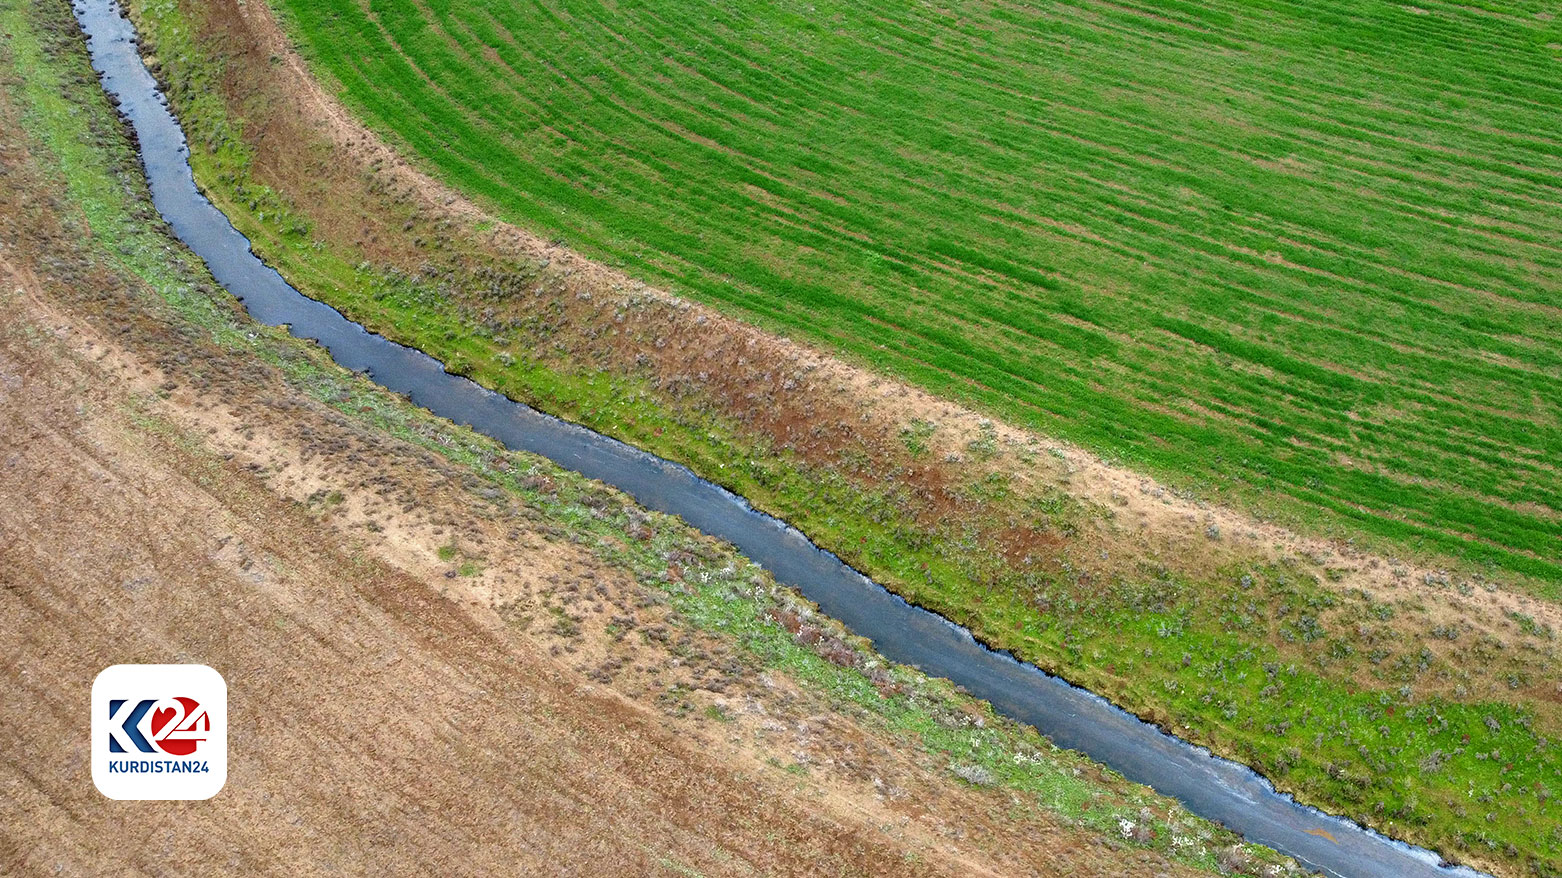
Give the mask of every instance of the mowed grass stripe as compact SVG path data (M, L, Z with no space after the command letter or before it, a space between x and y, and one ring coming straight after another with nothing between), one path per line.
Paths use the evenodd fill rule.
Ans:
M284 0L308 51L342 84L346 99L455 183L487 199L504 215L765 324L845 350L919 382L1215 492L1287 494L1308 505L1345 509L1372 528L1562 581L1562 499L1556 486L1562 322L1556 319L1562 264L1558 177L1556 28L1514 4L1503 18L1431 3L1424 16L1379 3L1151 4L956 7L944 12L909 4L725 4L376 2Z

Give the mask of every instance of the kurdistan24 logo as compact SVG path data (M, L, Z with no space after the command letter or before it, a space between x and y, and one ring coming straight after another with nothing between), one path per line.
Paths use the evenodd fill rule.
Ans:
M227 686L218 671L204 665L116 665L102 671L93 683L91 699L91 749L93 782L107 798L123 800L172 799L208 799L223 788L227 775Z
M110 699L109 748L111 753L159 753L174 756L189 756L195 753L199 745L210 734L211 726L209 714L194 699L180 696L159 701L148 699L133 701L126 699Z

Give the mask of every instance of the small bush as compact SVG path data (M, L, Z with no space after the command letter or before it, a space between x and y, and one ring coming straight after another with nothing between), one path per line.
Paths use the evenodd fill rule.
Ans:
M1250 867L1250 859L1244 850L1237 845L1219 850L1216 855L1216 866L1224 874L1247 874Z
M978 764L958 764L951 766L950 771L958 777L976 786L991 786L997 782L997 778L990 769Z

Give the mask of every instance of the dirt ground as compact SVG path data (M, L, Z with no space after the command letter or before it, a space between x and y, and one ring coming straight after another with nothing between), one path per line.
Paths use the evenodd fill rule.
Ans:
M151 294L98 263L60 223L56 184L31 165L13 107L0 95L0 315L0 678L11 693L0 712L13 737L0 755L0 871L9 874L663 874L1183 874L1186 869L1057 822L1007 793L963 784L930 758L829 711L822 698L746 665L729 643L681 631L665 639L607 637L609 624L666 632L666 608L646 588L573 543L554 523L515 507L435 455L361 426L287 386L274 368L227 353L172 324ZM200 662L221 670L229 686L230 766L226 790L208 802L112 802L90 783L87 698L97 671L120 662ZM669 708L665 694L676 685L736 718ZM533 623L554 610L571 625ZM802 760L812 767L803 775L780 768Z

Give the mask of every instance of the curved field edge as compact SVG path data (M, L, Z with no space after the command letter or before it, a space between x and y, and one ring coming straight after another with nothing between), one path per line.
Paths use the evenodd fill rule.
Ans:
M434 416L333 363L323 351L276 328L255 325L157 220L123 129L93 77L68 8L64 3L2 1L4 80L24 109L23 122L40 147L27 157L61 182L66 198L48 199L82 273L104 269L124 281L122 289L68 288L72 306L93 313L134 313L168 324L159 353L166 369L199 383L208 362L258 362L278 373L289 387L354 424L407 443L453 470L474 494L507 497L611 567L627 573L674 607L677 624L713 634L757 659L760 665L827 695L834 708L937 756L969 783L1014 791L1029 806L1059 815L1067 825L1106 836L1108 848L1155 850L1184 865L1214 872L1224 856L1295 872L1294 864L1258 846L1240 844L1230 833L1188 814L1179 805L1049 744L1031 729L995 716L990 707L912 670L886 663L725 544L707 538L675 518L644 511L621 494L529 454L508 451L493 441ZM148 411L134 415L147 431L179 443L181 429ZM127 338L141 339L132 326L117 327ZM37 329L16 324L5 329L26 333ZM798 638L794 629L811 631L813 638Z
M1000 3L945 17L913 5L817 4L804 15L784 3L670 9L574 0L491 8L451 3L286 2L292 34L346 103L451 184L486 201L497 214L695 298L1218 498L1369 533L1556 582L1562 577L1556 335L1562 213L1556 210L1559 144L1546 121L1562 94L1548 79L1558 28L1515 3L1489 15L1443 3L1418 12L1381 3L1226 5L1197 10L1086 2L1035 9ZM1406 40L1431 40L1470 57L1427 59Z
M1504 618L1502 631L1430 618L1421 597L1387 598L1329 588L1309 567L1228 558L1218 572L1190 576L1179 561L1148 563L1093 579L1088 559L1070 554L1058 572L1007 578L1010 561L982 539L1022 496L1065 542L1111 511L1086 508L1055 490L1034 494L990 475L1044 452L976 437L961 450L993 465L956 488L1002 514L931 529L905 515L908 498L891 490L869 491L839 459L826 467L759 442L747 427L586 349L576 350L570 329L628 337L640 311L654 311L658 302L621 289L587 315L569 309L582 298L537 264L499 263L473 246L450 219L420 215L414 199L375 181L335 201L362 198L387 217L356 242L327 208L302 213L291 204L310 184L277 172L330 151L293 131L258 154L248 131L275 123L276 95L250 94L236 116L223 104L234 76L254 83L254 52L229 38L197 41L174 6L154 4L136 10L194 144L197 176L263 254L301 287L389 335L423 348L504 392L685 461L801 526L819 541L906 595L970 626L982 635L1191 738L1254 765L1304 799L1423 844L1476 857L1546 860L1555 841L1542 832L1550 789L1532 785L1556 772L1547 734L1557 721L1545 702L1527 706L1545 688L1552 643L1543 623ZM934 438L917 427L897 438L900 456L877 469L880 484L924 464ZM1513 842L1459 803L1470 779L1511 805L1496 822L1512 821ZM392 249L415 254L412 270L381 254ZM1481 585L1444 581L1451 598ZM894 449L869 446L855 453L892 459ZM1322 729L1320 717L1344 713L1340 726ZM1489 760L1494 750L1514 758L1513 769ZM535 353L554 344L564 353L553 360ZM502 320L518 312L533 322L513 325ZM1467 744L1487 740L1502 746L1478 750ZM284 181L281 193L256 177Z

